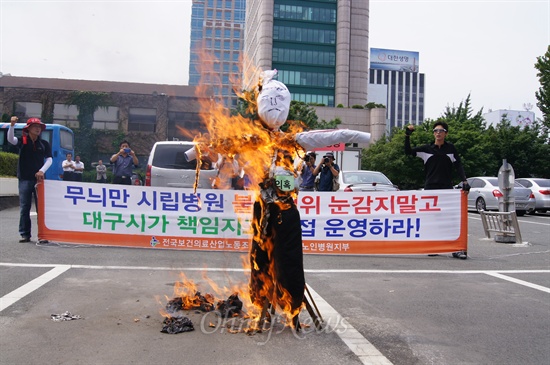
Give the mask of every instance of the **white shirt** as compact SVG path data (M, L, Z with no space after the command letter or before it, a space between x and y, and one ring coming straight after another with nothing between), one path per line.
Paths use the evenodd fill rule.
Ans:
M72 161L64 160L62 164L63 171L67 171L71 172L75 170L74 169L75 165L74 166L75 161L71 160Z
M84 165L84 163L80 161L81 162L76 162L76 160L74 164L76 170L77 169L83 169L78 171L75 170L74 172L77 173L83 173Z

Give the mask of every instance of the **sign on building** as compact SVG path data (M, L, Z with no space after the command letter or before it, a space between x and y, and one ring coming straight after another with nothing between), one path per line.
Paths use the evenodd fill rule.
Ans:
M370 67L372 69L393 70L398 71L415 72L419 71L419 52L396 50L383 49L375 48L371 48Z

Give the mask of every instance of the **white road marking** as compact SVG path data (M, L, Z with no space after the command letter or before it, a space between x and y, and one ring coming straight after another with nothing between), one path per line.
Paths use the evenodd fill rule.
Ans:
M318 309L322 316L328 331L336 333L341 339L360 360L363 364L372 365L391 365L392 363L326 301L308 285L309 291ZM53 267L48 272L0 298L0 312L27 295L71 268L107 270L128 270L203 271L246 272L250 270L239 268L184 268L162 267L128 266L67 265L9 263L0 263L0 266L13 267ZM502 274L527 273L550 273L550 270L501 270L497 271L477 270L347 270L311 270L304 270L309 273L402 273L409 274L413 273L420 274L444 273L453 274L485 274L545 292L550 294L550 288L510 277Z
M487 275L493 276L498 278L522 285L535 289L548 293L550 293L550 288L535 284L522 280L514 278L509 276L503 275L497 272L487 272Z
M518 222L521 223L538 224L536 225L550 226L550 223L537 222L533 222L525 219L518 219ZM472 216L470 213L468 216L469 219L480 220L481 222L481 218L476 216Z
M68 265L58 265L51 270L36 278L0 298L0 312L2 311L19 300L45 284L63 273L71 267Z
M307 285L314 301L324 321L325 325L330 333L335 332L349 348L360 360L363 364L376 365L389 365L393 364L358 331L317 293L308 285Z

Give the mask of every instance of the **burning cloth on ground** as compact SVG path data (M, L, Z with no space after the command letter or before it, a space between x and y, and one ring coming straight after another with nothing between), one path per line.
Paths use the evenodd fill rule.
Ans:
M291 97L289 90L283 83L273 79L278 74L276 70L262 72L256 100L251 100L251 106L257 106L259 121L254 121L238 116L224 118L213 116L211 105L205 117L209 133L197 139L197 147L186 152L188 160L217 153L240 162L251 189L258 189L259 193L253 209L253 240L250 252L251 275L249 285L252 302L260 308L266 300L294 317L299 314L304 298L305 281L303 265L302 239L300 215L295 203L298 192L297 175L293 159L305 155L305 151L338 143L369 143L370 133L348 130L331 130L297 131L290 128L289 132L282 132L279 128L286 122L289 112Z

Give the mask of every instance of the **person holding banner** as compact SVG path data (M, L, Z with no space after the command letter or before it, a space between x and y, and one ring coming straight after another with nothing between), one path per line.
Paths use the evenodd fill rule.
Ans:
M411 147L410 142L410 136L413 132L415 128L412 124L408 125L405 131L405 154L418 157L424 161L425 179L424 190L447 189L452 189L452 171L454 166L463 184L463 190L467 193L470 189L460 157L454 145L445 141L449 129L448 124L442 121L438 121L433 125L434 143L415 147ZM467 252L461 251L452 253L453 258L467 259Z
M17 168L20 208L19 233L21 237L19 243L30 242L31 236L31 223L30 212L33 198L34 198L35 206L38 207L35 185L44 180L44 175L52 163L52 151L49 142L40 138L40 134L45 130L46 126L39 118L29 118L26 125L23 129L23 134L20 140L14 134L14 126L18 119L16 116L10 118L10 126L8 130L7 137L8 142L19 147L19 158Z

